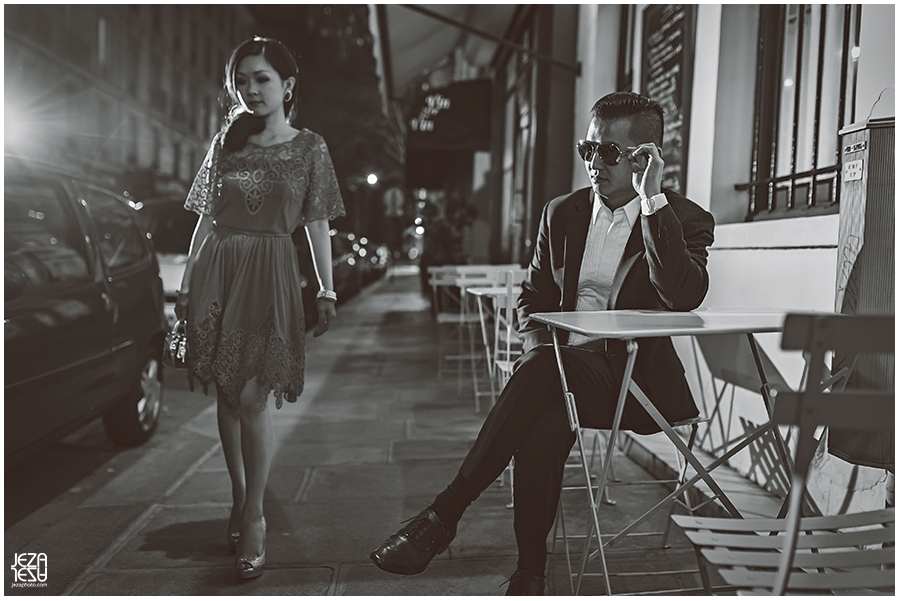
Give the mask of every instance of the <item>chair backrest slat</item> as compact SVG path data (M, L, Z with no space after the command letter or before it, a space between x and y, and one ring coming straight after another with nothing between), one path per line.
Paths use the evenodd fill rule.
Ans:
M874 391L857 391L825 393L814 403L803 403L803 393L776 392L773 420L780 425L798 425L803 418L809 419L816 425L839 426L843 429L859 429L874 430L883 429L886 423L894 424L894 394Z
M816 341L830 351L836 349L848 352L869 352L894 353L894 317L890 315L843 315L810 313L812 314L790 314L786 317L782 339L782 348L786 350L814 350Z

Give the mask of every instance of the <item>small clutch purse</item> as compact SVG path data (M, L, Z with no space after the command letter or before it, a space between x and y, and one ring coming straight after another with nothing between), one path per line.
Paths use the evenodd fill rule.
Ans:
M186 323L182 320L178 320L173 326L171 331L166 334L165 341L165 346L163 350L163 362L166 366L178 369L187 368L188 348L186 329Z

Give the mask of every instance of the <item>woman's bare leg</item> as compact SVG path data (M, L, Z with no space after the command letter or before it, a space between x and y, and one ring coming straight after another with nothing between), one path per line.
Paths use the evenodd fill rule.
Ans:
M254 557L260 555L264 549L265 533L262 522L263 516L263 500L270 468L274 452L274 442L272 418L267 397L264 406L259 406L256 381L252 380L246 386L241 396L240 415L241 448L246 479L246 496L243 505L240 552L243 557Z
M241 442L241 423L234 407L225 400L224 394L219 393L217 404L217 415L218 429L228 472L231 480L233 505L229 519L227 533L240 533L242 514L246 494L244 465L242 457Z

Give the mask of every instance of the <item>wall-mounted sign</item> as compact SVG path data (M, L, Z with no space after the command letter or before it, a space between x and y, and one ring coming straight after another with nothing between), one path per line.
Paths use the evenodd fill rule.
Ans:
M421 94L412 109L408 121L408 151L425 150L454 151L459 150L490 150L491 98L491 80L475 80L455 83L443 88L429 90Z
M682 193L685 189L694 57L696 5L651 5L643 10L642 79L641 88L642 94L660 102L665 110L665 125L663 139L663 157L666 163L662 185Z

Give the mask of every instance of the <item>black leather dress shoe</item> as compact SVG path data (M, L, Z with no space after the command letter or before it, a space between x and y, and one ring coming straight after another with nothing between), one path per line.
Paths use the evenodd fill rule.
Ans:
M430 507L410 520L408 524L392 536L370 555L370 559L381 569L390 573L409 575L422 573L434 556L445 551L456 534L456 526L448 528Z
M525 570L517 570L510 578L506 596L538 596L544 594L544 588L545 578L542 576L536 576Z

